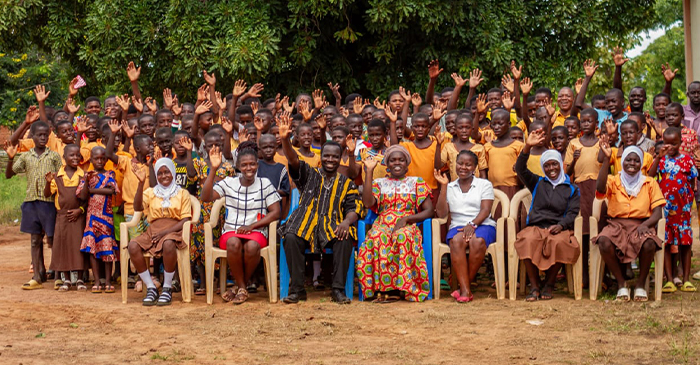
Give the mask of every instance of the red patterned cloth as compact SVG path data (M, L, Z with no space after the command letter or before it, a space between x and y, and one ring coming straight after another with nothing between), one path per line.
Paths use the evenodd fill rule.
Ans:
M114 227L112 203L113 195L90 194L86 216L87 222L83 236L80 250L94 255L98 259L109 262L115 261L115 253L118 249L114 234ZM85 184L91 189L107 188L113 186L115 190L115 195L120 193L113 171L106 171L103 173L98 173L91 171L86 174L86 178L81 181L76 191L76 195L80 195L83 190L87 188Z

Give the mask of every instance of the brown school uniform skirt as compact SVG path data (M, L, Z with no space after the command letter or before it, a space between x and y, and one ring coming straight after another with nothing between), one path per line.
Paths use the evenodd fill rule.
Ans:
M69 222L66 215L68 209L77 209L81 206L76 194L77 187L64 187L61 177L55 179L59 192L58 197L59 205L61 209L57 211L53 241L53 246L51 252L51 261L49 269L57 272L74 271L84 270L84 257L80 249L86 222L86 215L82 214L75 222Z
M638 234L637 229L644 219L610 218L607 225L598 236L592 239L592 243L597 244L598 237L607 237L615 247L616 254L621 263L629 263L635 260L638 256L644 242L649 239L653 240L657 246L656 250L660 250L662 246L662 241L656 234L649 237L643 237Z
M178 249L187 248L189 243L182 243L182 231L173 232L166 235L156 242L152 242L152 237L154 233L162 231L179 222L178 220L167 218L160 218L150 222L146 231L131 241L138 243L137 244L142 248L145 253L149 253L154 257L162 257L163 245L166 240L173 240Z
M562 230L559 234L553 235L546 229L533 226L529 226L520 231L514 244L516 250L521 259L531 259L533 264L543 271L548 269L556 263L570 264L574 264L577 260L580 254L580 247L578 242L570 230Z

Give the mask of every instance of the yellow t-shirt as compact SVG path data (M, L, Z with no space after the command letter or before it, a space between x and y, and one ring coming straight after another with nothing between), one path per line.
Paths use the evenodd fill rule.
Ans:
M81 179L84 175L84 171L79 167L78 167L72 177L68 177L65 171L65 165L60 168L55 178L61 178L64 186L67 187L77 187L79 184ZM59 199L58 200L59 193L55 179L50 184L50 189L52 194L56 194L55 201L55 206L57 210L60 210Z
M581 154L575 165L573 178L576 183L588 180L596 180L599 174L600 170L602 164L598 162L598 156L600 148L599 142L590 147L584 147L579 138L576 138L571 140L567 148L564 161L565 169L568 170L568 166L572 164L574 152L579 149Z
M116 169L124 175L122 186L123 186L122 193L122 198L124 202L124 213L130 215L134 215L133 201L138 187L139 181L135 174L133 173L132 168L134 159L129 156L118 155L118 164ZM149 174L149 170L145 164L141 167L145 169L146 175L144 186L148 186Z
M527 163L527 168L533 173L539 176L544 176L544 172L543 171L540 163L541 159L541 155L538 155L530 154Z
M161 218L168 218L178 220L192 217L190 195L186 189L180 189L176 195L170 198L170 207L166 208L162 208L163 199L155 196L153 188L148 188L143 193L143 203L144 213L148 218L149 223Z
M443 164L448 164L450 172L450 182L459 178L456 171L456 160L459 152L453 142L451 142L444 145L441 152L441 159ZM475 153L478 159L478 166L474 173L474 175L478 177L480 172L488 169L484 147L482 144L473 144L470 150Z
M618 174L622 169L621 160L621 156L622 155L618 156L619 149L615 147L611 147L612 153L610 160L611 169L613 174ZM654 159L652 155L644 151L644 155L641 170L643 175L648 176L648 172L652 164Z
M412 161L408 168L407 176L414 176L423 178L431 189L435 189L439 186L434 176L435 162L435 155L437 146L437 142L433 142L426 149L421 149L416 146L414 142L403 142L399 143L406 148L411 156Z
M522 142L518 141L514 141L505 147L495 147L491 142L487 143L484 147L489 170L488 174L488 178L492 183L494 187L503 186L518 186L519 181L517 175L514 170L514 166L518 156L521 152L524 146Z
M300 153L298 148L294 148L297 153L298 157L300 160L305 162L310 166L315 168L321 166L321 159L320 154L313 153L313 157L309 157L305 156Z
M386 166L384 163L384 156L383 151L378 152L374 155L374 151L369 148L365 148L360 151L357 162L356 163L360 164L363 182L364 184L365 175L364 162L367 158L371 156L373 160L377 161L377 165L373 171L373 181L382 178L387 177L387 173Z

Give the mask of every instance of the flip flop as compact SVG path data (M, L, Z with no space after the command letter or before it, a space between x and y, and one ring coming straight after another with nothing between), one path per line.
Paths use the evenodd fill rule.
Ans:
M112 285L110 285L105 287L104 293L115 293L115 287Z
M618 290L615 301L624 302L629 302L630 300L630 292L628 288L624 287Z
M43 289L43 285L35 280L33 279L22 285L22 289L25 290L30 290Z
M94 285L93 287L92 285L91 292L94 294L99 294L103 292L100 285Z
M468 296L461 296L456 299L457 302L460 303L467 303L473 301L474 297L473 293Z
M693 292L697 291L696 287L689 281L687 281L681 286L680 290L684 292Z
M669 281L663 286L662 293L668 293L666 294L675 293L677 290L677 288L675 284Z
M460 294L459 290L456 290L451 293L451 296L457 300L460 296Z
M84 282L85 281L79 280L76 283L77 291L81 292L85 292L87 291L87 287Z
M58 290L63 284L64 283L63 280L58 279L54 281L54 290Z
M645 290L641 288L636 288L634 292L634 301L637 302L644 302L648 301L648 296L646 290Z

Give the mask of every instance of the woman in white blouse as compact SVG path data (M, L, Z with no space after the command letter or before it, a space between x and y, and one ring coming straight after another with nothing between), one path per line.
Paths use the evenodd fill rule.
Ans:
M203 186L201 196L202 201L213 201L225 197L226 216L222 235L219 242L219 247L227 251L227 259L234 279L238 288L234 287L222 294L222 298L235 304L241 304L248 299L247 286L260 261L260 250L268 245L267 234L267 226L272 222L279 219L281 210L280 203L281 198L268 179L257 177L258 161L257 145L252 142L243 142L237 150L237 167L241 173L236 177L227 177L214 184L214 173L209 174ZM210 171L216 171L221 161L221 153L215 146L209 154L210 165Z
M463 303L473 301L473 296L470 286L483 262L488 245L496 241L496 222L490 218L490 213L494 199L493 185L488 180L475 177L474 172L478 165L478 158L472 151L464 150L458 154L456 161L456 171L459 179L449 183L449 179L435 171L435 177L441 185L440 193L436 209L438 218L446 218L449 212L451 218L451 222L446 240L450 248L452 268L456 274L460 288L451 294L458 302ZM469 256L464 255L468 247Z

